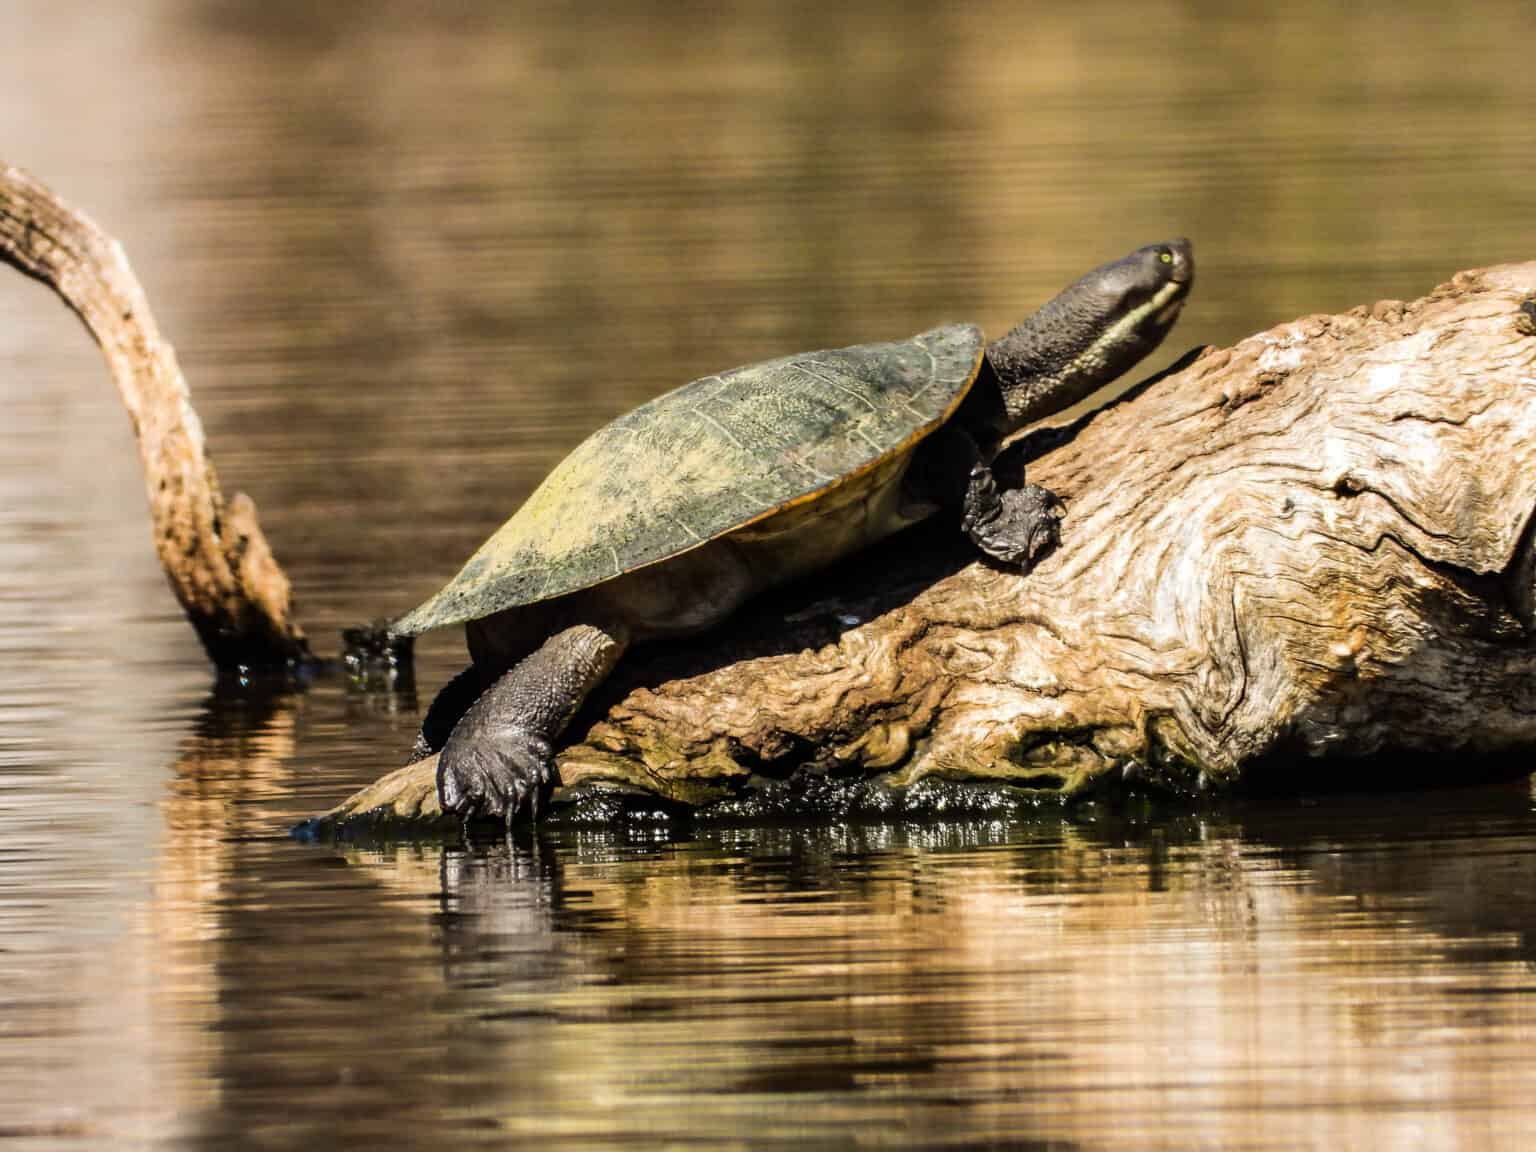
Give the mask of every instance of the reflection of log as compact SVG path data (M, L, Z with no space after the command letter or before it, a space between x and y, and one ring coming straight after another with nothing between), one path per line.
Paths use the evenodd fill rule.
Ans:
M281 666L309 658L303 632L290 616L288 580L271 553L258 524L254 504L242 492L225 501L205 449L202 430L171 346L160 336L146 298L118 243L19 169L0 165L0 258L53 288L80 317L103 351L137 434L158 555L176 594L211 658L222 669Z
M1259 768L1309 763L1347 781L1346 759L1391 753L1458 756L1450 775L1478 756L1536 742L1531 522L1536 496L1536 263L1463 274L1424 300L1301 319L1200 358L1092 419L1030 467L1031 478L1058 491L1069 504L1061 548L1026 579L973 562L871 617L865 585L845 580L819 608L864 620L819 646L758 657L738 629L698 646L709 670L669 679L666 653L635 653L624 674L631 686L559 759L565 784L603 779L641 785L682 801L706 802L809 759L835 771L877 773L896 786L931 776L998 781L1068 792L1102 780L1133 775L1182 790L1232 783ZM348 801L347 812L384 807L403 817L432 812L432 762L402 770Z
M1536 960L1536 858L1526 851L1530 792L1511 789L1435 797L1433 823L1406 806L1354 801L1176 818L1011 824L991 819L685 831L672 848L665 834L558 834L461 851L393 845L339 851L330 887L289 884L271 899L271 863L220 909L219 938L265 943L240 949L239 977L224 966L215 1028L236 1060L215 1070L240 1119L276 1097L293 1109L334 1103L337 1091L312 1087L319 1068L355 1067L355 1081L403 1096L438 1078L378 1064L406 1020L415 1027L397 1059L439 1059L483 1108L532 1142L573 1114L612 1143L655 1144L658 1130L696 1145L733 1146L744 1124L764 1146L857 1146L849 1132L891 1130L916 1147L1252 1148L1257 1107L1269 1147L1421 1146L1374 1137L1416 1122L1422 1099L1440 1100L1429 1147L1529 1147L1497 1132L1524 1130L1536 1079L1529 1053L1531 961ZM314 1004L319 981L349 990L321 1005L352 1027L314 1027L301 1061L275 1058L262 1030L236 1031L246 1014ZM788 1098L798 1105L774 1130L763 1093ZM337 887L369 884L362 890L336 915ZM1446 1022L1398 1041L1415 1021ZM1149 1053L1177 1053L1177 1061L1149 1064ZM357 1011L387 999L390 1012Z

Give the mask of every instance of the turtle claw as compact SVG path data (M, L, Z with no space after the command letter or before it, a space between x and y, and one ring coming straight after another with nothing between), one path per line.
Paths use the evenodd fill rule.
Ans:
M1064 512L1064 505L1052 491L1038 485L1026 484L1022 488L1007 490L1001 494L1002 511L996 527L997 537L1008 553L997 557L1028 571L1061 540L1059 524Z
M975 544L989 557L1027 572L1047 553L1059 543L1059 524L1065 509L1060 499L1048 489L1032 484L1000 491L989 469L979 463L972 469L962 526Z
M508 826L525 814L537 818L555 781L553 750L548 742L517 728L505 728L489 733L464 725L456 728L443 748L436 771L440 801L445 812L469 818L478 816L505 820Z

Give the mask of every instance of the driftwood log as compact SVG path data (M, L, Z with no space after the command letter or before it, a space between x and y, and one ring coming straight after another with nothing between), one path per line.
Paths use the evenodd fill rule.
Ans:
M558 761L564 789L597 782L639 788L685 804L711 804L799 768L876 779L897 791L929 779L988 781L1067 794L1126 777L1185 792L1232 785L1274 770L1342 783L1417 766L1455 779L1536 743L1536 557L1532 540L1536 471L1536 262L1463 273L1424 299L1296 320L1222 350L1209 350L1068 430L1029 466L1031 479L1058 491L1069 505L1061 547L1025 579L969 559L940 532L898 541L875 562L831 574L812 592L755 605L740 625L680 651L632 653L614 686L579 718ZM439 820L432 759L392 773L323 818L402 826Z
M117 241L22 170L0 164L0 260L51 287L80 318L103 352L137 437L157 552L173 590L213 662L224 672L281 668L310 659L305 636L291 614L289 581L273 556L258 523L254 502L241 492L225 500L205 445L203 433L172 346L161 337L144 292Z

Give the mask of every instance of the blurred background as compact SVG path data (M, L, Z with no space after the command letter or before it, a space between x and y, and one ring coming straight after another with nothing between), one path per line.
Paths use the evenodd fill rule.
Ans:
M1299 314L1422 294L1460 268L1536 256L1536 70L1529 67L1530 12L1522 5L1140 4L626 4L599 11L575 4L147 2L115 7L6 0L0 34L18 50L0 82L0 140L7 160L30 169L122 238L183 361L226 484L253 494L313 628L397 610L431 592L555 461L594 426L654 393L715 370L792 350L903 336L946 319L974 319L999 334L1083 271L1142 243L1188 233L1198 248L1199 287L1163 359L1195 343L1225 343ZM3 385L34 398L73 361L92 375L71 380L67 440L100 464L74 473L74 507L115 498L114 522L140 526L125 429L89 351L30 285L10 277L1 287L7 354L30 358Z
M317 648L332 653L339 627L406 609L434 590L585 433L635 403L702 374L788 351L904 336L944 320L973 319L998 334L1092 265L1174 234L1195 240L1200 277L1181 324L1149 371L1196 343L1227 343L1297 315L1424 293L1462 268L1536 257L1536 85L1529 4L912 3L370 3L0 0L0 160L27 168L122 240L181 359L226 489L252 494ZM707 1090L694 1137L717 1140L813 1090L820 1105L786 1141L875 1132L918 1140L1114 1142L1107 1102L1129 1100L1147 1148L1186 1140L1176 1112L1204 1104L1199 1135L1228 1145L1262 1116L1278 1146L1365 1146L1419 1133L1484 1147L1530 1137L1529 999L1496 990L1524 979L1530 897L1461 904L1463 876L1404 922L1385 912L1440 882L1419 855L1318 869L1351 843L1350 825L1184 827L1171 854L1156 831L1017 838L995 829L868 843L559 844L580 879L508 880L529 861L440 850L340 857L286 842L282 830L396 763L417 722L412 702L357 699L334 682L284 700L208 699L210 671L157 570L130 430L98 355L74 320L38 286L0 269L0 1096L13 1102L0 1133L46 1145L123 1140L274 1146L375 1131L465 1142L514 1131L579 1142L621 1116L640 1134ZM622 1025L638 985L676 1008L700 985L741 991L695 1020L682 1007L661 1087L639 1067L659 1040ZM1523 791L1456 827L1511 868L1533 843ZM539 910L473 933L475 996L456 985L462 884ZM804 966L781 972L800 1033L744 1007L792 922ZM539 1072L558 1115L540 1119L506 1063L536 1039L568 1054ZM852 1010L871 973L849 963L871 941L891 951L882 994L922 1011ZM725 1017L743 1024L710 1052L740 1077L696 1080L686 1036ZM1359 955L1406 980L1403 1001L1371 1017ZM443 635L419 650L424 694L459 665L462 641ZM1020 984L1020 915L1061 944ZM1074 1003L1044 1049L1020 1049L1022 1021L1046 1007ZM826 918L761 918L757 901L827 897ZM1324 946L1343 902L1358 912L1362 954ZM783 1076L783 1048L741 1046L759 1034L826 1054ZM361 1022L381 998L414 988L410 1020ZM1434 1025L1436 1042L1413 1056L1360 1055ZM1411 807L1370 843L1421 838ZM575 1028L516 1023L553 999ZM1070 966L1077 947L1125 961L1111 972ZM608 1054L601 1094L579 1081L596 1051ZM706 875L710 918L678 918ZM857 1059L858 1029L882 1036L881 1060ZM1221 995L1187 982L1197 952ZM299 964L341 938L367 948ZM831 1001L798 1000L814 970ZM714 924L721 932L692 952L678 943ZM953 981L913 981L939 958Z

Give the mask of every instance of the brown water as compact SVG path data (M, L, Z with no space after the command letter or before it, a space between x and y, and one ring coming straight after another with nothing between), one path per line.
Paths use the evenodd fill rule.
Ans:
M128 427L93 348L39 287L6 273L0 290L0 1139L35 1148L698 1144L1525 1149L1536 1143L1536 811L1528 787L1247 808L1197 816L855 828L561 833L472 853L429 847L340 852L291 842L283 830L397 762L417 722L412 701L355 696L333 680L297 697L209 699L209 673L154 564ZM639 400L709 370L801 348L904 335L948 318L1002 329L1087 266L1169 234L1196 239L1201 279L1172 348L1230 340L1297 314L1422 293L1461 267L1536 256L1536 85L1529 4L1290 4L1259 17L1219 4L634 4L619 12L561 5L10 1L0 6L0 158L30 167L123 238L181 355L226 486L251 492L322 649L342 625L404 609L432 590L586 430ZM452 636L419 653L427 691L459 662Z

